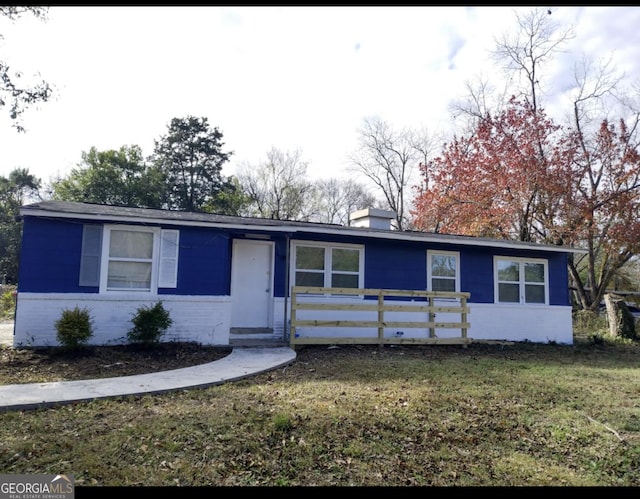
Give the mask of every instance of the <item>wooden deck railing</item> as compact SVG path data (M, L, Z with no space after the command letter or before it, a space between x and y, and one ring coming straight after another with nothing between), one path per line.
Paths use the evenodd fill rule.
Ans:
M290 322L290 345L323 344L468 344L467 331L470 325L467 319L469 293L434 292L413 290L369 289L309 287L294 286L291 295ZM368 328L377 330L377 335L365 336L332 336L320 335L314 336L298 334L297 329L302 327L325 328L347 327L354 328ZM298 311L336 312L341 311L367 312L373 317L369 320L350 320L319 318L299 318ZM426 320L419 317L411 321L389 320L385 313L408 312L426 314ZM385 335L385 329L414 329L425 329L424 335L415 335L409 338L402 335ZM437 338L435 329L460 329L460 337ZM436 321L437 313L454 313L460 315L460 322ZM328 296L348 296L377 299L360 299L357 303L353 301L340 303L339 300L327 300ZM456 299L449 305L435 305L434 299ZM386 299L399 297L411 300L410 304Z

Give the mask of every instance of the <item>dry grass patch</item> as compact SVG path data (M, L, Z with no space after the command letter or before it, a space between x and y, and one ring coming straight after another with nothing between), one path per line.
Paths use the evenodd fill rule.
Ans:
M291 365L243 380L213 387L137 398L126 397L40 410L0 414L0 468L6 473L72 473L80 486L108 485L189 486L512 486L517 485L640 486L640 345L631 343L587 343L570 346L523 344L508 346L473 345L469 347L307 347L298 349L298 357Z

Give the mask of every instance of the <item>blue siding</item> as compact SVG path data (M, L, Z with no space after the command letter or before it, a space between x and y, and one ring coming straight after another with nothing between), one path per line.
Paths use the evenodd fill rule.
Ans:
M487 248L464 248L456 247L451 251L460 251L460 281L461 291L470 293L469 302L482 303L494 303L494 297L493 262L494 254L494 250Z
M413 244L403 244L396 242L371 242L365 245L365 287L370 288L421 290L426 289L426 253L424 248Z
M549 263L549 278L550 282L549 297L551 305L560 305L567 306L571 304L571 298L568 286L569 280L567 253L555 253L548 255Z
M287 240L281 237L275 240L275 252L274 285L274 297L284 297L286 288L287 258Z
M79 287L80 256L82 241L83 221L53 220L25 217L24 221L19 273L19 288L20 292L97 293L98 287ZM223 231L210 229L183 227L169 227L180 229L180 243L178 269L178 288L160 289L158 294L205 295L228 295L230 291L230 240L228 234Z
M159 294L200 295L230 295L231 255L231 241L229 235L222 230L193 227L181 227L175 226L171 228L180 230L177 288L165 289L159 289Z
M18 286L20 292L36 292L40 293L61 292L97 292L97 288L79 288L80 253L82 243L83 223L76 222L25 217L23 221L23 230L20 260Z
M471 294L470 301L478 303L494 303L493 255L548 259L550 305L569 305L567 258L566 253L453 245L385 240L369 240L359 237L307 233L294 235L296 240L322 241L365 245L365 260L364 267L365 287L376 288L422 290L426 289L427 249L460 252L461 290ZM76 220L41 219L27 216L24 220L19 275L19 291L24 292L74 292L97 293L98 287L79 287L79 277L83 222ZM180 229L180 240L177 289L159 289L161 294L202 295L230 295L232 241L234 237L244 237L241 231L231 232L221 229L172 225L164 228ZM274 296L285 297L287 268L287 235L282 233L270 233L275 245Z
M360 238L339 238L308 235L308 240L339 242L365 245L365 288L376 288L420 290L426 289L427 261L427 250L457 251L460 255L460 281L461 291L470 293L470 302L481 303L494 303L494 281L493 268L494 256L509 256L525 258L540 258L548 260L549 283L549 299L551 305L569 305L567 258L565 253L550 253L542 251L479 247L413 242L385 241L367 241ZM276 278L284 280L284 271L280 274L276 271Z
M569 305L567 257L565 253L548 253L540 251L492 248L472 248L468 247L452 249L461 252L461 290L471 292L470 302L485 303L494 303L494 285L493 266L494 256L500 256L524 258L539 258L548 260L549 288L549 305Z

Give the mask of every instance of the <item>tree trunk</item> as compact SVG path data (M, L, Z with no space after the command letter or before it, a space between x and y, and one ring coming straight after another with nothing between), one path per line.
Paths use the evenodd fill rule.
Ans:
M613 294L605 294L604 298L609 326L609 332L611 336L616 337L628 338L632 339L636 338L635 323L635 319L628 309L623 297Z

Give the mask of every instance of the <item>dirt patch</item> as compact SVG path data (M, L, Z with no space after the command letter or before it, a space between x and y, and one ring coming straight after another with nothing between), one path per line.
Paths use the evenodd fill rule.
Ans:
M147 347L135 344L112 346L89 346L76 351L68 351L58 347L32 348L17 348L0 346L0 384L31 383L125 376L177 369L211 362L227 356L231 351L231 347L215 347L186 342L168 342Z

